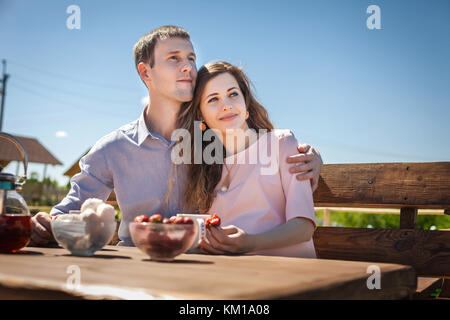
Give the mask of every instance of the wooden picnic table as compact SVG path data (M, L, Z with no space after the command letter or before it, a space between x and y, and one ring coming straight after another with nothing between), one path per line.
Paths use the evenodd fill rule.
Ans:
M398 299L411 298L416 288L416 277L413 267L393 264L314 259L307 259L253 255L230 256L220 255L182 254L172 262L156 262L134 247L106 246L91 257L79 257L62 248L27 247L17 254L0 254L0 299L187 299L191 300L278 299ZM382 289L368 289L367 280L371 275L367 270L370 265L377 265L381 272L380 284Z

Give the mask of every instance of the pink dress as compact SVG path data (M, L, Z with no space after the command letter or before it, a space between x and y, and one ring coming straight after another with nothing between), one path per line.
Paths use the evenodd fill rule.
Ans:
M316 227L313 199L310 181L300 181L296 179L296 175L289 173L289 168L294 165L286 163L287 157L298 153L297 149L298 143L291 130L274 130L262 136L246 149L234 155L228 157L224 160L230 172L230 185L226 192L221 191L221 187L227 174L227 169L223 168L221 180L216 188L216 197L209 211L210 214L216 213L222 218L221 226L234 225L242 229L249 234L258 234L272 229L285 223L291 219L297 217L308 219ZM309 258L317 258L312 238L305 242L289 246L249 253L254 254Z

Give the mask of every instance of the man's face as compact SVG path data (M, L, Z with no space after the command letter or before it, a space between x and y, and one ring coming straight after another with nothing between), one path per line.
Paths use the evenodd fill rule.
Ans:
M170 39L158 40L154 49L154 66L148 70L150 80L148 83L151 94L151 99L158 96L170 100L182 103L192 100L197 76L196 62L196 58L192 44L189 40L178 38L168 38Z

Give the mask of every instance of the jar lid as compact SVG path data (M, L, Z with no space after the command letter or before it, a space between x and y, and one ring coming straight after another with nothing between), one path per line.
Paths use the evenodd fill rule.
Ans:
M9 181L15 183L16 181L16 176L12 174L8 173L0 173L0 181Z
M6 173L0 173L0 189L5 190L15 190L16 184L15 185L16 177L14 175Z

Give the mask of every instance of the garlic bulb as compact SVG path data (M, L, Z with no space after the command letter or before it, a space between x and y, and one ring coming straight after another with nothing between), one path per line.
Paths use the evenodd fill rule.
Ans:
M88 209L92 209L93 211L97 211L98 206L104 203L102 200L95 198L90 198L86 200L85 200L81 207L81 212L83 213L84 211Z
M108 204L104 203L100 205L99 205L97 209L97 214L103 222L111 222L115 221L115 215L116 213L114 207Z

